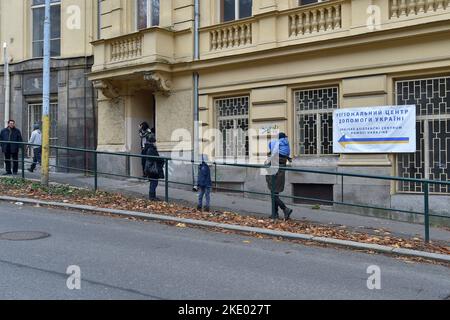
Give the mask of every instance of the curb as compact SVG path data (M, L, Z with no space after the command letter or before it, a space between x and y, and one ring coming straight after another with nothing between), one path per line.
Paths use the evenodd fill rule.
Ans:
M38 204L44 206L60 207L64 208L119 215L125 217L131 217L144 219L182 223L192 225L208 227L212 227L230 230L255 233L272 236L280 237L288 239L314 241L320 243L337 245L357 249L362 249L386 253L425 258L447 262L450 262L450 255L440 254L408 249L397 248L381 245L364 243L352 241L321 237L315 237L311 235L272 230L254 227L249 227L237 225L220 223L169 216L123 210L101 208L92 206L71 204L67 203L45 201L25 198L20 198L5 196L0 196L0 201L19 202L33 204Z

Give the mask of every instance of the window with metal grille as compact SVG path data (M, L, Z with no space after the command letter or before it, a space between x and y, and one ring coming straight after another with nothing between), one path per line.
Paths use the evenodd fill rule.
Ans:
M249 113L249 96L240 96L236 97L232 97L216 99L215 101L215 105L217 116L217 127L222 135L218 142L219 144L216 149L216 156L224 159L229 158L240 159L248 157L249 153L249 142L248 133L249 121L248 117Z
M28 104L28 139L30 138L32 133L34 124L39 124L42 129L42 102L37 104ZM55 145L58 139L57 136L58 109L58 103L51 103L50 106L50 144ZM55 152L52 150L52 154Z
M327 88L320 88L294 91L294 99L296 114L296 133L298 149L300 155L325 155L333 153L333 109L338 108L339 98L339 92L338 87L331 87Z
M396 88L395 96L397 105L416 105L416 114L417 118L416 129L416 139L417 149L415 153L405 154L399 154L397 157L397 168L399 176L407 178L423 178L433 180L441 180L446 181L450 180L450 76L442 77L397 81L395 86ZM421 184L405 182L399 182L398 187L398 191L403 192L423 192ZM439 193L450 193L450 186L430 184L430 192Z

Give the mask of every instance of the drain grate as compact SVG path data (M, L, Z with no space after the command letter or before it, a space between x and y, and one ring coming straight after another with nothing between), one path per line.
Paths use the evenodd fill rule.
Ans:
M24 241L37 240L47 238L51 235L45 232L31 231L18 231L14 232L0 233L0 240L19 241Z

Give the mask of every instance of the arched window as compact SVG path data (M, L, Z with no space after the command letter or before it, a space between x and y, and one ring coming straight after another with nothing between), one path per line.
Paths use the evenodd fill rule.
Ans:
M137 14L137 30L145 29L150 27L159 25L160 9L160 0L137 0L136 10Z

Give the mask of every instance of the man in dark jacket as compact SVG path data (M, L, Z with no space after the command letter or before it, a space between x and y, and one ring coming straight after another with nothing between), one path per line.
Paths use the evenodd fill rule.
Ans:
M287 161L291 161L289 143L286 134L280 132L277 140L271 141L269 145L270 153L270 160L272 166L280 166L275 175L274 184L272 180L273 175L267 175L266 180L269 190L273 191L275 195L275 215L270 216L273 219L278 219L278 209L281 208L284 213L285 220L289 220L293 209L288 208L280 198L279 194L284 191L285 185L285 170L281 169L287 165ZM274 163L274 162L278 160L278 163Z
M1 144L2 152L4 153L5 163L5 168L6 172L5 175L10 175L12 174L17 175L19 166L18 158L19 150L21 147L20 145L3 142ZM15 127L15 120L8 120L8 127L4 129L0 132L0 141L22 142L22 136L20 130ZM10 171L12 166L12 172Z
M149 199L153 201L161 201L156 196L156 190L159 183L159 179L164 179L165 175L164 174L164 169L165 162L163 159L151 158L147 158L145 162L144 175L150 179L149 195ZM160 156L157 149L156 145L156 141L155 137L150 137L147 142L146 149L146 156L158 157Z

